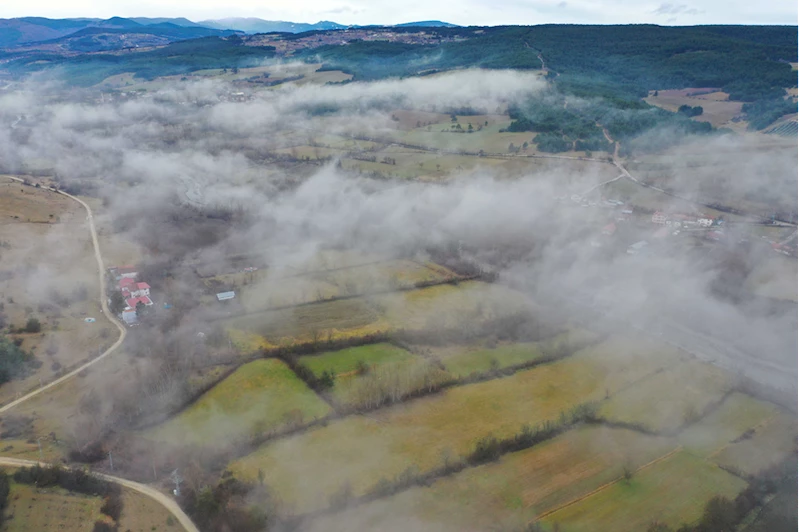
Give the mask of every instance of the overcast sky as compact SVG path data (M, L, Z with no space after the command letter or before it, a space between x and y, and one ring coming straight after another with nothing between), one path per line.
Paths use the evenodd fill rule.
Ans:
M555 23L648 23L685 25L714 23L731 24L797 24L797 0L767 0L756 2L749 0L483 0L392 0L225 0L69 0L30 0L23 2L0 0L0 17L42 16L50 18L132 16L173 17L182 16L195 21L211 18L238 17L257 17L272 20L287 20L297 22L316 22L320 20L330 20L345 24L392 24L412 21L437 19L464 25L530 24Z

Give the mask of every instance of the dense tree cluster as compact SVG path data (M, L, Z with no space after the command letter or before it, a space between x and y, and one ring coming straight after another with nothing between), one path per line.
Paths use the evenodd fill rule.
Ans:
M23 350L14 342L9 339L6 335L0 334L0 383L25 376L29 370L36 366L37 362L33 355Z

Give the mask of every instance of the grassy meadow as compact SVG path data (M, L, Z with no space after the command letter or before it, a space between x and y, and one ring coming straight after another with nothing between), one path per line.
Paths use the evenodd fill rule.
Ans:
M692 523L701 517L705 505L714 495L722 495L734 498L746 485L745 481L732 475L712 464L685 452L678 452L668 458L635 472L629 481L622 480L572 505L566 507L545 517L543 523L552 527L556 524L562 532L593 532L599 530L611 530L621 532L635 532L646 529L654 521L662 522L672 527L678 527L684 523Z
M686 450L703 457L707 457L721 450L734 440L742 436L745 432L771 420L778 413L778 408L774 404L758 400L741 393L736 392L731 394L723 401L719 407L695 424L690 426L679 435L679 440Z
M313 392L281 361L273 359L255 361L244 365L202 396L185 410L167 422L147 431L144 436L154 441L173 442L188 442L213 446L216 441L222 443L245 437L256 431L261 432L279 428L294 423L306 422L326 415L331 411L330 407Z
M403 349L388 343L379 343L300 357L299 362L307 366L317 377L327 370L339 377L354 374L360 362L370 367L386 364L410 361L417 357Z
M390 479L410 467L425 471L441 465L443 456L460 457L471 452L477 440L488 435L503 437L515 434L524 425L557 419L561 413L583 402L600 400L606 395L608 382L618 387L639 379L644 371L654 372L662 361L661 357L654 358L649 365L639 365L630 371L630 360L635 354L607 358L606 353L625 343L623 339L613 339L585 349L570 358L518 372L508 377L447 389L439 394L373 412L369 415L350 417L332 422L326 427L311 430L301 435L270 443L253 453L230 464L230 468L238 478L255 479L258 470L269 471L270 478L267 482L281 498L300 512L324 507L333 493L348 482L355 494L362 493L383 478Z
M779 413L754 429L754 433L726 446L712 457L713 461L724 467L750 475L755 474L777 463L790 453L797 454L797 424L795 415L787 413Z
M731 376L726 372L708 364L693 361L689 361L664 370L616 394L603 405L601 414L609 420L642 425L654 431L672 431L687 423L696 421L703 410L723 397L732 387Z

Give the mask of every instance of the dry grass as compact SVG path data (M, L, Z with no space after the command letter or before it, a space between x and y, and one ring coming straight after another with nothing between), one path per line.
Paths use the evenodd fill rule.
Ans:
M100 511L102 504L102 498L66 492L59 488L38 489L25 484L13 484L9 498L9 504L5 512L5 521L3 530L9 532L36 531L46 532L50 531L91 532L94 522L102 518Z
M644 99L649 104L663 108L675 113L681 105L698 106L703 107L703 114L694 119L698 121L709 122L715 127L729 126L733 118L741 114L742 102L728 101L729 95L722 92L715 92L694 96L689 96L691 89L659 91L658 96L652 95Z
M687 451L706 457L721 449L748 430L766 421L776 414L778 410L775 405L757 400L749 396L736 392L727 397L720 406L706 417L680 434L679 439Z
M776 253L772 253L759 262L745 282L745 287L755 294L764 297L797 301L797 258L789 257Z
M710 404L722 397L732 386L731 376L726 372L711 365L691 361L676 365L640 382L633 386L620 392L604 403L600 414L612 421L640 424L656 431L667 431L676 429L684 423L692 421Z
M0 176L0 221L3 225L11 223L32 223L53 224L65 221L70 215L74 215L78 211L83 212L82 208L72 200L60 194L38 188L27 186Z
M728 446L714 456L713 460L720 465L749 474L754 474L777 463L790 453L797 453L797 424L795 415L780 413L755 431L753 436Z
M522 294L502 286L475 281L469 281L453 285L447 284L406 292L376 296L370 299L385 314L386 318L394 327L405 328L440 328L453 327L464 323L497 318L526 309L526 300Z
M161 505L144 495L127 489L123 489L123 511L119 523L119 531L142 532L165 531L182 532L183 528L171 514Z
M313 270L307 273L289 274L286 269L273 272L262 270L251 273L242 273L219 275L206 280L207 283L213 281L220 282L239 291L239 298L246 309L251 312L287 305L311 302L321 302L335 297L355 295L412 286L419 282L441 281L457 277L454 273L438 265L421 263L410 260L398 259L369 262L347 266L336 266L327 270ZM370 258L365 256L361 260L366 261Z
M621 476L624 466L635 468L669 451L674 446L668 440L638 434L632 431L594 427L574 430L530 449L504 456L499 462L468 469L451 477L439 480L429 488L414 488L391 498L382 500L317 521L310 526L310 531L369 530L402 528L409 516L415 517L413 530L490 530L502 525L510 529L533 518L544 511L577 497Z
M618 532L637 532L646 529L652 521L659 521L676 528L685 523L692 523L700 517L708 500L717 495L733 497L746 486L746 482L697 457L685 452L681 452L636 473L631 480L619 482L573 505L567 507L546 517L543 522L550 527L557 523L562 532L593 532L599 530L612 530Z
M307 341L355 336L386 330L388 326L380 317L380 315L365 302L359 299L350 299L303 306L285 310L260 312L223 321L222 324L236 336L239 331L260 336L270 343L275 345L303 341Z
M23 340L22 348L33 352L42 363L40 369L26 379L10 382L0 387L0 401L6 401L55 377L60 368L73 366L97 354L116 339L118 332L102 315L99 303L99 291L95 259L83 208L69 198L41 188L3 183L0 187L0 270L5 277L0 283L0 303L10 325L21 327L32 316L42 322L42 333L17 335ZM85 323L84 318L96 318L96 323ZM79 291L85 291L85 300L79 297Z

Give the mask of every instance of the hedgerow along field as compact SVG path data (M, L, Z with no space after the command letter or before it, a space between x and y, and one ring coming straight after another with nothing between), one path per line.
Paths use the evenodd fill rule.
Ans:
M422 357L394 345L386 343L378 343L314 355L303 356L298 359L299 363L308 367L316 378L324 378L326 373L333 377L332 388L328 390L333 401L338 405L357 409L372 408L392 398L402 397L422 389L431 382L443 382L449 379L449 375Z
M415 487L397 495L348 510L334 516L318 519L309 527L311 532L380 529L391 529L402 526L411 514L417 521L413 529L451 531L468 530L515 529L546 511L572 500L622 476L624 467L637 468L671 451L675 444L666 438L644 435L630 430L599 427L581 427L526 450L505 455L499 461L472 468L438 480L428 487Z
M252 434L303 423L330 414L331 408L302 382L282 361L275 359L263 359L245 364L202 396L185 410L165 423L145 432L145 437L154 441L194 443L214 447L230 443Z
M390 480L410 467L425 472L441 465L443 456L462 457L472 452L477 441L485 436L506 437L517 433L524 424L532 425L549 420L557 420L562 413L586 401L596 401L649 373L656 371L665 362L662 356L655 356L647 363L632 364L631 360L647 358L632 351L608 357L629 340L612 338L605 342L582 350L569 358L515 373L511 376L447 389L441 393L376 411L367 416L355 416L333 421L325 427L313 429L303 434L270 443L251 454L233 462L229 467L236 477L254 481L258 470L270 473L267 482L277 495L299 513L325 507L335 492L349 485L355 495L362 494L382 479Z

